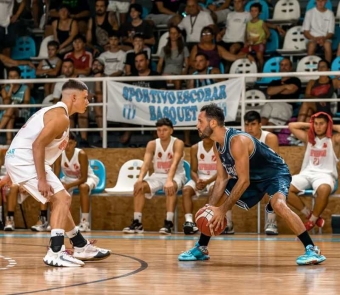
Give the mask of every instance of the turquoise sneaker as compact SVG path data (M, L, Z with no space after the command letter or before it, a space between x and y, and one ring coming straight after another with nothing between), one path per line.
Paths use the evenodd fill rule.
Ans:
M185 252L184 252L178 256L178 260L181 261L190 261L205 260L209 260L210 258L207 247L203 246L200 246L196 241L195 247Z
M322 255L320 249L316 246L309 245L306 247L306 251L305 254L298 257L296 261L297 264L300 265L312 265L319 264L326 260L326 257Z

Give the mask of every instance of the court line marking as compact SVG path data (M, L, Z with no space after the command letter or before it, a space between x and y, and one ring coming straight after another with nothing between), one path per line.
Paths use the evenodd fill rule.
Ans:
M9 257L7 257L0 255L0 259L2 258L3 260L7 260L7 264L8 263L6 267L0 268L0 270L7 270L17 265L16 261L13 259Z

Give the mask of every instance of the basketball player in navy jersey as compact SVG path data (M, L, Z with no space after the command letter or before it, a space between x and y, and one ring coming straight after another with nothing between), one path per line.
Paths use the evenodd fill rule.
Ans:
M215 213L210 222L214 229L222 228L226 212L236 205L247 210L255 205L268 193L270 201L267 206L269 211L273 210L284 219L303 244L306 250L304 255L299 256L296 261L298 265L319 264L326 259L314 244L300 218L287 206L286 201L291 180L291 176L288 168L283 159L267 146L248 134L232 128L225 128L224 123L224 111L215 104L211 104L203 107L199 113L197 126L199 134L202 139L208 137L215 141L214 151L217 159L217 177L213 191L210 196L208 207ZM211 237L201 234L200 239L192 249L179 255L178 260L183 261L208 260L209 258L207 246Z

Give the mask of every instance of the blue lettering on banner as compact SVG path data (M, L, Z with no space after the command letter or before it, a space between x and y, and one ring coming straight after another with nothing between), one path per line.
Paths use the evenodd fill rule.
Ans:
M123 111L123 117L128 120L133 120L135 118L136 114L136 106L132 104L124 104Z
M175 125L179 122L192 122L196 124L198 110L197 106L183 106L179 107L171 106L163 106L165 107L157 106L149 106L150 117L150 121L156 121L159 119L166 117L170 119L173 123Z

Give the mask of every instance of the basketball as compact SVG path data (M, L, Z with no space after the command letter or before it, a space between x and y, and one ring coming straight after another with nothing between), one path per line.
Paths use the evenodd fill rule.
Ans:
M228 219L224 218L224 222L222 227L217 230L213 229L212 226L208 226L208 222L212 219L213 215L214 214L212 210L208 209L206 208L208 207L204 207L200 209L199 209L195 216L196 223L198 228L200 232L207 236L216 236L221 234L224 230L227 225L227 220Z

